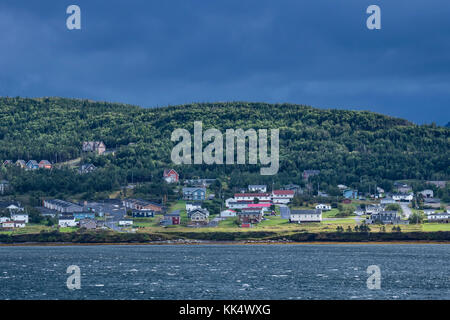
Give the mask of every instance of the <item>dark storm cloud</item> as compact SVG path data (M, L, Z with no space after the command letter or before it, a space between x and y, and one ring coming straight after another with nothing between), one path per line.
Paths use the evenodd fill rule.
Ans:
M3 0L0 5L0 95L17 96L62 96L131 103L149 107L198 101L255 101L300 103L326 108L364 109L401 117L420 123L436 122L443 125L450 120L450 4L446 0L427 1L423 0L401 1L330 0L302 1L231 0L223 1L178 0L156 1L45 1ZM82 11L82 31L70 31L65 28L66 9L69 4L78 4ZM379 4L382 10L382 30L370 31L365 27L366 9L370 4Z

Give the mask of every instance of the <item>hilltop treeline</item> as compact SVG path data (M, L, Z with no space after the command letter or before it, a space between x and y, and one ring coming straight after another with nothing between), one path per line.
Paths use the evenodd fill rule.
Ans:
M276 128L280 130L280 172L274 176L260 176L258 165L224 165L220 166L194 165L175 167L181 174L181 178L221 178L223 189L250 183L263 183L279 185L285 183L300 183L303 169L321 169L321 174L313 179L313 183L320 183L320 188L326 191L334 185L341 183L357 187L362 191L376 184L389 190L392 181L404 179L437 180L448 180L450 175L450 128L427 125L417 126L405 120L363 111L325 110L299 105L234 102L193 104L160 108L143 108L127 105L83 100L56 98L26 99L22 98L0 98L0 159L49 160L53 162L61 162L80 157L82 141L93 140L103 140L108 148L117 149L114 156L90 156L86 159L102 169L98 172L81 176L66 172L63 178L55 178L51 184L54 188L48 187L49 173L14 172L14 177L6 170L2 171L3 178L8 178L17 189L23 192L35 191L48 192L70 192L73 187L94 192L112 190L129 182L160 182L163 168L172 167L170 156L174 143L170 141L171 132L177 128L186 128L193 134L193 121L202 121L204 130L213 127L223 132L227 129L265 129Z

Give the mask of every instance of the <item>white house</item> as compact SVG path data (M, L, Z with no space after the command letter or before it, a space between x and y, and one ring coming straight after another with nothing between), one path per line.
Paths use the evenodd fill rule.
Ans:
M330 211L331 209L331 205L323 204L319 204L314 208L319 209L323 211Z
M322 212L319 208L315 210L291 210L290 215L290 222L300 223L317 222L321 222L322 220Z
M63 228L66 227L74 227L78 225L78 223L73 216L66 216L64 217L60 217L58 221L58 225Z
M8 217L0 217L0 223L6 222L10 221L10 218Z
M1 224L2 226L2 228L6 228L11 229L15 228L15 222L13 221L6 221Z
M194 203L186 202L186 212L188 212L196 209L201 208L202 203Z
M237 201L252 201L256 198L257 199L261 202L270 202L271 200L271 194L269 193L238 193L234 195L234 200Z
M17 221L14 221L15 228L25 228L26 226L26 225L25 221L15 220Z
M131 226L133 225L133 221L131 220L120 220L118 223L118 225L123 227L126 226Z
M449 223L450 215L449 213L435 213L427 216L428 221L431 222L436 222Z
M287 204L294 198L295 192L292 190L274 190L272 193L272 200L274 204Z
M413 200L413 193L406 194L402 194L403 193L399 194L393 194L392 198L396 201L408 201L408 202Z
M234 217L236 216L236 212L235 210L227 209L229 210L225 210L220 213L220 217L223 218Z
M263 193L267 192L267 186L265 185L249 185L248 188L249 191L252 192L259 192Z
M434 193L433 190L427 189L422 191L418 192L421 194L423 194L421 195L425 198L432 198L434 197Z
M11 219L14 221L24 221L25 223L29 223L29 218L28 214L20 213L12 213L11 215Z

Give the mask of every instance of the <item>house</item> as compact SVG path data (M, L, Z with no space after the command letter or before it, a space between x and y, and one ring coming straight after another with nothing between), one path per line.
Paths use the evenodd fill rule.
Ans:
M445 181L426 181L427 184L433 185L439 188L444 188L446 187L446 183L448 182Z
M6 160L3 162L3 166L9 166L13 164L13 161L11 160Z
M319 204L314 208L319 209L323 211L330 211L332 209L331 206L332 205L323 204Z
M260 210L243 210L245 211L238 212L237 217L238 215L238 220L240 224L253 224L261 222L263 216Z
M271 202L271 194L269 193L236 193L234 196L234 200L239 202L240 201L253 201L257 198L259 202Z
M267 186L265 185L248 185L248 190L251 192L256 192L263 193L267 192Z
M384 189L380 187L376 187L376 191L379 196L381 197L385 192L385 191Z
M145 218L154 217L155 212L152 210L147 209L139 210L135 210L137 209L133 210L132 211L132 217L135 218Z
M0 194L4 194L10 187L9 181L5 180L1 180L0 183Z
M400 214L396 211L380 211L382 212L375 213L366 219L366 223L369 224L377 223L386 224L399 224L401 219L400 218Z
M168 183L177 183L179 180L179 174L173 169L165 169L163 173L163 179Z
M436 198L425 198L424 201L424 206L427 207L435 208L439 208L441 207L441 203L440 199Z
M61 216L58 221L58 226L62 228L67 227L75 227L79 224L78 223L73 216L68 215L66 216Z
M122 201L124 208L135 210L151 210L155 212L156 213L160 213L163 211L163 207L159 204L152 202L144 200L138 199L126 199Z
M79 171L80 174L86 174L94 171L95 169L96 171L96 167L92 164L88 163L89 164L84 164L80 166Z
M384 206L377 204L370 204L366 205L365 213L370 214L378 213L379 212L384 211L383 208Z
M82 229L92 230L97 229L98 225L97 226L97 221L93 219L84 219L79 221L79 227Z
M318 175L320 174L320 170L304 170L302 175L304 180L309 180L309 178L313 176Z
M186 212L188 212L198 208L201 208L202 204L202 202L186 202L185 208L186 206Z
M0 211L7 212L11 213L10 214L10 215L18 212L23 212L24 210L24 209L20 204L20 203L15 202L11 202L5 201L7 202L0 202Z
M393 200L403 202L409 202L413 200L413 193L406 194L404 193L396 193L398 194L393 194L392 197Z
M30 170L35 170L39 168L39 163L35 160L29 160L26 164L27 169Z
M291 190L273 190L272 195L272 202L275 204L287 204L294 198L295 192Z
M17 228L25 228L26 226L26 222L22 220L15 220L14 223L14 227Z
M4 223L3 221L1 225L3 229L14 229L15 227L15 222L13 221L5 221Z
M446 223L450 223L450 214L448 213L435 213L433 214L432 214L427 217L428 221L429 222Z
M290 216L289 221L295 223L302 223L317 222L321 222L322 220L322 212L319 208L314 210L291 210L290 212Z
M236 211L234 210L229 209L221 211L220 216L221 218L225 218L234 217L236 216Z
M181 221L180 215L180 211L178 210L175 211L170 213L166 213L163 217L163 219L161 222L161 224L166 226L169 225L179 225Z
M201 208L197 208L187 213L188 217L189 218L194 222L208 222L209 220L209 212L207 209Z
M43 206L46 208L57 211L61 213L66 213L83 212L83 207L79 205L67 201L56 199L49 199L43 201Z
M184 187L182 190L184 200L191 200L202 201L206 199L206 188L185 187Z
M122 227L132 226L133 224L133 220L123 219L121 220L119 220L118 225Z
M226 205L227 208L232 209L237 209L235 210L241 209L249 207L247 206L254 203L253 201L231 201L233 202L228 202Z
M449 213L450 213L450 206L447 206L446 208L446 212Z
M24 160L20 160L20 159L16 161L15 164L17 166L24 169L26 168L26 162Z
M0 224L4 222L6 222L11 221L9 217L0 217Z
M358 195L358 191L357 190L347 189L343 191L343 197L347 199L357 199Z
M425 215L428 216L436 213L436 210L434 209L425 209L423 210Z
M38 165L39 168L44 169L50 169L52 168L52 164L47 160L41 160Z
M270 209L272 205L271 203L261 202L263 203L248 203L246 207L242 208L242 210L249 209L253 209L262 210L263 213L270 210Z
M348 189L348 187L347 186L342 184L338 184L337 186L339 190L343 191L344 190Z
M286 190L290 190L295 192L293 193L297 195L299 194L303 194L303 190L302 189L299 185L293 184L290 184L286 185L281 189Z
M73 215L75 219L76 220L91 219L95 219L95 213L93 212L74 212Z
M425 189L427 190L420 191L419 194L420 194L424 197L422 198L432 198L434 197L434 193L433 190L429 189Z
M358 206L354 212L356 215L360 216L365 214L366 213L364 209L360 206Z
M25 223L29 223L29 215L24 213L22 213L15 211L17 212L11 213L11 220L14 221L24 221Z
M106 151L106 147L104 143L101 141L85 141L84 143L83 141L82 150L84 152L94 152L100 155L104 153Z

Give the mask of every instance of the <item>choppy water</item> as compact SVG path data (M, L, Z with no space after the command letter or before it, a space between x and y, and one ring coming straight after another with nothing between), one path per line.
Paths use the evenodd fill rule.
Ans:
M171 245L151 246L129 245L123 246L13 247L0 247L0 299L450 299L450 245L205 245L191 246ZM78 265L81 270L81 290L68 290L66 284L67 277L66 270L69 265ZM381 290L368 290L366 283L368 276L366 270L369 265L378 265L381 270Z

